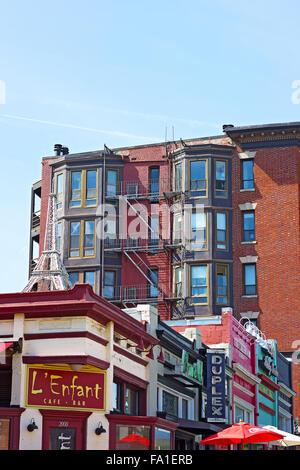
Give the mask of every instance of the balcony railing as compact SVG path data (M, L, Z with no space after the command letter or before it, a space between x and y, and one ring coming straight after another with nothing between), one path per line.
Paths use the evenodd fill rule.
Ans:
M104 241L104 247L105 251L120 251L124 250L133 251L152 251L163 250L165 246L170 244L170 240L163 240L156 238L151 239L131 238L122 239L114 238L106 238Z
M104 295L106 299L112 302L119 302L121 301L130 303L131 302L139 301L156 302L163 301L168 299L168 286L159 284L158 286L148 284L146 285L137 285L121 286L117 286L111 289L104 289Z
M35 211L37 212L33 212L32 215L31 226L32 230L37 230L39 228L40 224L40 211Z
M129 199L139 199L148 198L153 199L160 198L164 197L165 193L171 191L169 180L161 178L158 180L149 180L144 182L140 180L128 181L122 181L118 184L114 186L113 191L110 187L106 193L106 197L111 198L121 196L125 196Z

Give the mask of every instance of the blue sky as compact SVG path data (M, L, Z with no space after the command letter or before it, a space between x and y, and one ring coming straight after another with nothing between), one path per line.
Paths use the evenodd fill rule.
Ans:
M1 252L0 292L20 292L26 283L28 272L28 251L31 184L41 178L41 157L53 154L53 144L61 143L69 147L71 152L102 149L105 142L110 148L165 140L165 130L171 138L174 125L175 139L222 134L222 124L246 125L299 120L300 104L292 103L293 82L300 79L300 44L299 27L300 5L298 0L184 0L147 1L129 0L12 0L1 2L0 25L0 84L5 84L5 103L0 105L0 176Z

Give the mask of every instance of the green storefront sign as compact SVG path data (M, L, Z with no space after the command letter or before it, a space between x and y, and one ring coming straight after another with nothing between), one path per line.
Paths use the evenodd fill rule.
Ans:
M196 380L201 386L203 383L203 362L200 360L196 360L198 361L192 364L188 363L189 357L188 353L184 350L182 352L182 372L183 374Z

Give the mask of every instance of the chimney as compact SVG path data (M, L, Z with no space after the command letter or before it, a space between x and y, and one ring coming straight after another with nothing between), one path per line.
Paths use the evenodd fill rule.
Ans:
M55 144L54 147L54 151L56 155L56 156L60 156L62 151L63 146L60 144Z

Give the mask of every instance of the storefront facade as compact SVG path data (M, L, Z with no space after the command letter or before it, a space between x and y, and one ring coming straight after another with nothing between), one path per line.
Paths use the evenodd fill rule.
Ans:
M269 425L278 427L277 411L278 407L278 392L280 388L277 383L278 375L278 371L276 365L276 342L272 339L267 341L261 341L260 344L256 341L257 355L257 374L261 381L258 385L258 426L264 426Z
M90 286L81 284L68 291L37 292L0 295L0 340L1 350L0 373L3 385L0 391L0 449L43 450L54 449L107 450L130 444L131 449L140 448L140 441L131 436L146 429L150 448L155 448L157 440L174 449L176 423L154 416L148 417L149 400L150 364L154 361L146 355L159 341L147 331L147 326L131 317L121 310L94 294Z

